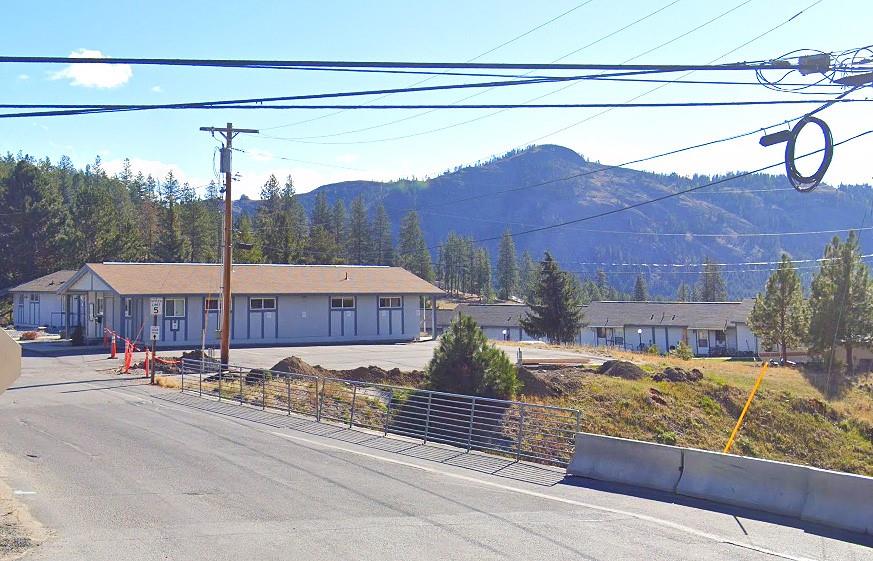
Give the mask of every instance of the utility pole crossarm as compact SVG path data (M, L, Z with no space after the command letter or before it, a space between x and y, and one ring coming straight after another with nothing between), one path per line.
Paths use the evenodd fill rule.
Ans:
M232 174L230 153L233 139L236 135L243 133L257 134L259 131L255 129L234 129L232 123L227 123L226 127L199 127L201 131L221 134L225 141L225 146L222 150L227 152L228 158L222 158L222 165L225 176L225 189L224 242L222 254L223 258L221 328L221 365L229 364L231 292L232 250L233 243L232 238Z

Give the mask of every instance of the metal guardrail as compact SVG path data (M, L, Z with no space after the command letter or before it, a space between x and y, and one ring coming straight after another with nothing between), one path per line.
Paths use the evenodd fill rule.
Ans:
M566 466L572 457L582 412L574 409L396 386L230 365L223 367L207 360L183 359L179 369L182 391L267 409L310 416L319 421L330 421L381 432L459 447L468 451L483 451L518 460L561 466Z

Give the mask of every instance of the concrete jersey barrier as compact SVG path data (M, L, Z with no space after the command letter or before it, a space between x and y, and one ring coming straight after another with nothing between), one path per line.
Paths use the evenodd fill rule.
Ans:
M628 439L610 437L585 433L577 433L575 441L575 453L567 469L568 474L606 481L635 485L670 492L674 492L682 474L682 449L675 447Z
M576 448L566 472L571 475L656 489L730 505L784 515L845 530L873 535L873 478L786 463L578 432L576 436Z
M809 484L805 503L800 517L804 520L834 526L857 532L866 532L873 535L873 478L851 474L808 467Z
M809 468L799 465L685 448L684 453L684 472L676 490L677 494L711 500L722 503L800 518L806 498Z
M19 344L11 338L5 329L0 328L0 393L2 393L18 379L21 373L21 348Z

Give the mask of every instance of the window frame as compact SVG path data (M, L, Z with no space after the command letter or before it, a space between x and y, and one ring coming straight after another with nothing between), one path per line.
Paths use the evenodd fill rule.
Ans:
M356 308L356 296L331 296L330 302L330 306L331 310L351 310ZM350 301L352 306L346 306L345 304ZM336 301L340 302L339 306L334 305Z
M205 311L210 312L216 312L220 310L220 305L221 301L219 298L207 297L204 300L204 307ZM215 302L215 307L210 307L210 302Z
M391 310L396 309L403 309L403 301L402 296L378 296L378 305L379 309L387 309ZM388 305L383 305L383 300L389 300ZM397 306L393 305L393 300L397 300Z
M249 310L259 312L266 312L275 311L277 308L277 301L276 297L249 297ZM252 303L256 301L260 301L260 307L254 307ZM266 301L272 301L272 307L266 307L265 304Z
M184 319L186 312L186 302L185 298L164 298L163 309L164 315L163 317L167 318L180 319ZM168 302L173 302L173 310L172 316L169 312ZM181 302L182 309L180 316L176 303Z
M103 316L105 313L105 298L102 296L95 296L95 316Z
M131 318L133 309L133 298L124 298L124 305L123 314L125 318Z
M40 294L37 292L33 292L35 293L30 293L30 302L34 303L39 303L40 301Z
M715 330L715 346L719 347L720 346L726 346L727 342L726 330Z

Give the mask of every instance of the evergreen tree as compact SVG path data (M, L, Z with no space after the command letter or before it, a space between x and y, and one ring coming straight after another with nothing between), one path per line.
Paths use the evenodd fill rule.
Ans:
M342 199L337 199L332 208L331 213L331 228L338 251L337 256L338 260L343 260L344 255L348 246L348 233L346 227L346 210L345 205Z
M392 265L394 261L394 254L393 239L390 220L383 204L380 202L376 212L376 215L373 226L373 263L377 265Z
M721 273L721 267L708 257L704 261L703 270L701 274L699 293L699 300L705 302L723 302L727 300L727 293L725 281Z
M471 292L477 294L483 303L489 303L493 298L492 275L490 258L486 249L482 248L476 248L473 254L473 269L471 275Z
M561 270L549 252L546 252L543 260L540 264L533 300L529 304L531 309L529 315L521 320L521 327L528 333L536 337L544 336L552 343L570 343L575 340L583 324L584 319L579 292L578 283L570 274Z
M677 290L677 302L687 302L691 301L691 292L688 286L685 282L681 282Z
M829 375L833 375L833 350L835 345L841 345L845 348L847 372L851 375L854 371L853 351L858 345L869 344L873 328L873 289L870 282L868 267L861 261L857 231L851 231L843 244L836 235L826 248L821 267L812 283L809 305L810 312L809 343L813 351L827 357ZM833 380L827 380L831 385Z
M606 272L599 268L596 273L596 284L602 300L615 300L619 298L616 289L610 285Z
M502 236L499 249L497 268L498 297L503 300L508 300L518 294L520 281L518 265L516 259L516 250L511 232L507 230Z
M190 260L190 244L182 230L179 208L180 187L171 170L161 185L163 198L160 214L160 234L156 243L155 252L159 260L163 262L186 262Z
M750 329L768 346L779 346L783 363L787 360L787 349L800 344L806 334L808 320L806 306L803 298L801 281L788 255L783 253L779 267L769 278L764 292L757 295L749 318Z
M315 205L313 210L306 252L306 261L312 263L333 264L337 262L337 256L338 248L333 227L333 215L323 192L319 192L316 196Z
M347 261L351 264L370 264L373 245L372 241L371 228L362 196L360 195L353 200L350 213L348 227Z
M303 261L305 247L307 242L308 220L306 213L296 193L290 174L286 179L281 195L281 212L278 218L278 228L281 233L281 243L283 251L280 257L282 263L299 263Z
M0 187L0 212L3 216L0 228L0 282L4 286L21 282L46 274L64 266L78 266L69 256L69 216L56 182L53 177L41 171L29 161L19 161L10 166L9 175L0 182L5 188Z
M285 240L285 234L280 227L282 208L279 181L272 173L262 187L260 193L260 204L257 211L256 220L258 236L262 243L263 258L269 263L286 263L287 250Z
M637 277L635 283L633 297L634 301L649 301L649 294L647 284L645 279L641 273Z
M398 265L428 281L432 281L434 277L431 255L426 245L416 211L410 211L402 219L396 258Z
M533 296L538 274L538 267L527 250L524 250L519 267L520 289L520 296L524 302L530 302Z
M453 322L440 339L431 359L426 368L429 387L436 390L467 395L475 395L503 399L511 399L521 386L516 369L505 353L489 342L482 330L470 316L462 316Z
M245 213L239 219L237 228L238 232L234 241L233 258L233 263L262 263L264 262L262 253L254 233L251 220ZM239 246L251 246L251 249L243 249Z

